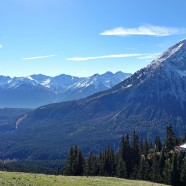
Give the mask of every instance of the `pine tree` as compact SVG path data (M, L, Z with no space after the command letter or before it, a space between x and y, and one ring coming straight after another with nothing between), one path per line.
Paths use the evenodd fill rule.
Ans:
M134 179L134 180L138 179L138 167L139 166L135 165L133 170L130 176L130 179Z
M171 125L167 126L167 132L166 137L165 146L168 150L172 150L176 144L176 139L173 129L172 125L170 124Z
M77 145L75 145L73 150L73 154L72 169L72 174L73 176L77 176L78 174L78 150Z
M70 175L68 176L72 175L72 169L74 154L74 149L72 146L71 148L67 159L63 172L64 175Z
M147 157L150 147L150 143L148 139L146 137L144 144L143 151L143 155L144 153L145 157Z
M98 157L98 162L99 166L98 164L99 168L97 169L99 169L98 173L100 176L104 176L105 174L105 158L102 152L100 150L99 159Z
M124 162L120 156L119 158L116 169L116 176L120 178L128 178L127 168L126 165L125 160Z
M96 176L98 173L98 164L97 159L92 153L91 151L86 161L86 166L85 171L86 169L85 174L88 176Z
M139 154L142 154L140 155L144 154L144 146L143 141L144 140L140 139L139 146Z
M78 165L77 170L77 175L80 176L84 175L84 171L85 161L82 153L80 149L78 152L77 167Z
M71 175L75 176L79 175L83 175L84 171L83 169L84 163L84 158L81 152L77 147L78 146L73 146L75 147L71 147L66 163L63 171L64 175Z
M113 176L115 173L115 157L113 149L110 148L110 146L107 146L107 148L105 152L105 172L107 176Z
M181 181L182 185L186 185L186 154L184 160L181 171Z
M138 179L143 180L149 180L149 172L150 172L149 168L148 161L147 162L144 155L142 155L141 158L139 165L138 174Z
M166 156L165 155L165 149L163 146L160 156L160 167L159 165L160 169L160 174L163 179L163 173L165 165Z
M159 183L161 183L162 180L160 172L160 159L158 155L156 154L154 154L153 157L152 168L151 166L152 174L152 181Z
M132 148L130 157L132 162L131 163L132 168L134 168L136 165L137 167L140 161L139 146L140 141L139 143L139 136L136 134L135 129L132 134L132 143L131 148Z
M127 169L128 175L129 178L129 175L132 171L133 167L132 169L132 164L131 151L132 153L130 145L129 135L124 136L126 137L123 136L120 143L120 147L118 152L118 156L121 156L122 160L125 161Z
M178 166L177 155L175 152L172 158L172 163L171 178L171 184L174 185L179 185L180 175L179 176Z
M172 180L171 176L172 176L171 164L170 159L168 159L165 161L164 176L164 183L167 184L171 184L171 180Z
M162 144L159 136L156 136L155 140L154 144L155 142L155 150L158 152L160 152L162 148Z

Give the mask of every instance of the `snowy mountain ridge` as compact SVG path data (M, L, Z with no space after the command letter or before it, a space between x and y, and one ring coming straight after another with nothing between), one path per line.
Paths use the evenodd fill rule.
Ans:
M0 76L0 107L29 107L27 108L37 107L46 104L58 102L84 98L97 92L105 90L110 88L119 83L130 76L132 74L120 72L115 73L109 72L104 73L106 74L96 74L90 77L77 77L63 74L53 77L47 76L40 74L36 75L32 75L25 77L16 77L12 78L4 76Z

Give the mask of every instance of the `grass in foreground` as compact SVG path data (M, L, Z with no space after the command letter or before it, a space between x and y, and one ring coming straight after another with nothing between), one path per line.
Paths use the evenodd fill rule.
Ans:
M18 173L2 172L0 172L0 185L3 186L163 186L163 184L158 184L149 182L141 181L126 180L124 179L105 177L72 177L47 175L39 174Z

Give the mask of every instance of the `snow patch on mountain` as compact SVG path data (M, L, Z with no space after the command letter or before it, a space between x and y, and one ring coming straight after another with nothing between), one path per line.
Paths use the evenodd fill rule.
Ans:
M12 78L8 77L0 76L0 99L4 100L3 104L0 103L0 107L3 106L7 106L5 102L8 102L8 108L11 104L13 102L25 104L25 106L18 106L13 105L12 107L25 107L32 108L28 105L31 103L33 105L40 106L46 104L64 101L67 101L75 99L80 99L91 95L100 91L105 90L111 87L120 82L132 74L127 74L120 72L114 74L110 72L106 73L101 75L97 74L90 77L78 77L62 74L58 76L53 77L47 76L40 74L35 74L30 76L24 77L16 77ZM40 100L40 104L38 100Z
M50 88L50 85L51 79L47 79L41 83L41 85L47 88Z

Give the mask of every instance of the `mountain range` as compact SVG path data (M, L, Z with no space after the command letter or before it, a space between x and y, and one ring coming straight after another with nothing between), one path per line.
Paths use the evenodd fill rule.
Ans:
M17 108L35 108L46 104L65 101L74 100L84 98L93 94L97 92L105 90L110 88L132 75L129 73L118 72L114 74L111 72L107 72L101 75L97 74L90 77L86 77L82 78L63 74L54 77L46 76L41 74L28 76L29 77L17 77L11 78L7 76L0 76L0 107Z
M2 134L0 137L0 158L20 158L43 159L61 159L68 151L70 146L76 144L82 148L84 152L97 152L107 144L117 147L117 142L120 137L125 134L130 133L135 129L138 134L142 137L154 138L156 135L160 135L163 140L166 127L171 122L177 134L184 134L186 126L186 39L171 47L150 64L146 67L138 71L128 78L110 89L97 93L84 99L52 104L40 107L23 115L17 120L16 125L17 129L8 134Z

